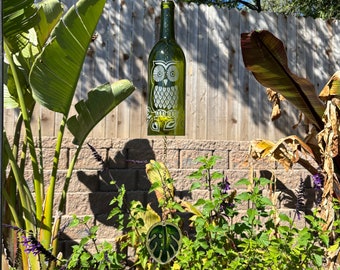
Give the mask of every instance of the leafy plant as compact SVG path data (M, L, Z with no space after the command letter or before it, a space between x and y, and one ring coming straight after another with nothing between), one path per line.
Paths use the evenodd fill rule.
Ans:
M306 79L299 77L291 72L288 67L288 59L282 42L268 31L256 31L242 34L241 41L243 60L246 67L262 85L269 88L268 92L271 96L276 95L282 96L302 112L306 120L313 125L305 139L301 139L296 136L291 136L282 139L276 143L266 140L257 140L252 142L251 154L255 159L268 158L279 161L287 169L291 168L294 163L299 163L311 172L313 176L322 175L324 185L322 199L320 203L320 215L325 221L324 230L332 229L335 219L335 214L333 198L340 199L340 183L339 179L340 165L339 144L337 138L340 126L339 117L340 71L336 72L327 83L318 96L313 85ZM276 110L279 105L278 99L274 99ZM304 159L302 155L308 155L310 159ZM314 160L314 165L310 163Z
M106 241L100 244L96 244L96 239L98 228L98 226L89 226L88 224L91 219L89 216L85 216L82 220L74 215L73 218L68 227L85 226L88 233L85 237L83 237L78 245L74 245L72 254L70 258L61 262L61 269L99 269L103 270L108 269L122 269L124 265L120 264L120 263L124 257L122 253L115 252L114 245ZM87 250L87 246L91 241L94 247L95 247L96 253L92 254Z
M69 113L72 105L72 101L88 46L104 7L105 0L80 0L63 15L63 5L58 0L48 0L36 3L32 0L5 0L3 4L4 32L4 48L6 60L4 86L5 93L4 104L6 108L16 108L19 112L14 139L10 141L4 131L4 157L3 168L10 167L9 171L5 178L3 191L5 213L4 222L15 225L25 231L32 231L44 249L51 253L51 257L56 257L58 242L57 236L60 226L60 220L65 208L66 196L73 169L78 156L86 137L93 127L110 111L133 92L134 88L131 82L124 79L113 84L104 84L90 91L87 100L78 102L75 106L78 115L69 117ZM36 102L55 112L61 113L62 117L55 146L51 177L47 182L44 168L46 164L41 144L41 126L37 131L32 129L32 117ZM37 256L26 254L23 246L17 238L15 230L8 230L5 239L5 247L8 251L10 266L37 269L54 268L56 260L50 260L44 253ZM54 196L61 146L66 125L74 136L74 143L78 146L70 162L65 180L62 194L60 200ZM28 168L33 169L33 190L30 190L26 172ZM53 205L58 205L59 213L53 217ZM26 159L30 159L30 167L26 163ZM34 142L37 137L39 142ZM20 247L19 251L16 246Z
M325 222L316 213L304 216L310 226L301 228L296 227L294 220L277 209L277 201L274 193L275 187L275 181L264 178L241 179L234 184L244 191L237 194L225 176L213 169L219 157L197 157L200 167L188 177L195 179L192 185L192 192L199 187L211 191L211 198L200 198L192 203L182 200L174 200L170 203L165 203L168 192L162 192L160 188L165 175L168 171L164 164L154 161L146 165L149 176L153 176L151 191L158 194L160 208L167 213L167 221L161 221L161 216L154 211L148 204L145 208L139 201L131 201L130 206L126 204L124 186L118 187L119 195L112 200L113 208L109 217L115 219L118 231L125 232L116 241L119 247L111 251L102 246L97 246L96 251L92 254L86 251L86 243L95 242L97 226L88 227L88 235L73 247L74 252L69 260L63 263L69 268L76 267L83 269L97 269L100 262L104 265L107 261L102 262L95 258L115 258L110 260L112 269L119 265L123 267L133 267L133 269L265 269L322 269L326 250L333 251L339 249L339 241L332 242L331 232L323 229ZM75 218L71 225L83 226L88 222L89 218L83 220ZM179 252L176 256L172 256L180 238L181 243ZM264 196L263 191L269 189L269 197ZM168 183L166 190L172 190L173 186ZM337 220L334 224L336 232L339 227ZM214 179L209 185L206 179ZM337 202L334 202L335 208L339 207ZM248 205L248 209L244 209L244 205ZM188 228L186 224L188 220L190 223ZM127 247L131 251L126 254ZM158 251L164 248L163 253ZM177 230L181 228L182 234Z
M310 223L310 227L298 229L291 218L277 210L275 196L267 197L263 196L262 191L275 183L265 178L241 179L235 185L242 187L247 187L247 190L236 195L236 191L232 191L229 183L225 177L219 185L213 185L212 199L199 198L194 205L184 202L185 209L192 214L191 221L195 231L192 237L183 237L183 247L173 264L180 267L172 269L290 269L308 269L321 268L323 255L328 244L329 232L321 229L325 222L315 216L306 216ZM202 166L211 165L205 169L212 169L215 158L207 158L201 157ZM245 204L249 205L248 210L239 210ZM193 182L193 187L199 186Z

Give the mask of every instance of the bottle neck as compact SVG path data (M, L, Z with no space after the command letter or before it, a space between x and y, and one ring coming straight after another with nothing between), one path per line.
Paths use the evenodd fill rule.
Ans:
M171 1L162 1L161 6L161 16L160 35L160 39L175 39L174 22L174 3Z

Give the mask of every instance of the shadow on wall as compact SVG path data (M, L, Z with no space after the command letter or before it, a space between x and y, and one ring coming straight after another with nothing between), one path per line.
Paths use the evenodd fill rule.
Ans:
M102 234L107 234L104 238L115 238L112 234L115 231L111 229L117 225L114 219L107 219L113 207L110 204L111 200L118 195L118 189L124 185L126 189L126 199L123 211L126 213L126 208L132 200L140 201L145 207L147 203L151 202L153 206L157 206L157 200L154 194L149 194L150 183L147 178L145 170L145 166L150 160L155 159L155 155L148 139L135 139L127 142L124 146L122 150L116 152L113 157L108 156L104 163L103 170L97 172L97 174L86 173L83 171L76 172L77 180L84 184L90 191L88 195L88 201L78 202L85 205L89 205L93 214L93 221L89 224L102 226L99 231L103 230ZM75 234L75 237L80 238L87 235L87 230L85 226L78 226L75 228L67 228L66 231L61 233L59 237L60 241L60 248L63 252L66 259L72 254L72 246L76 244L81 239L73 239L71 235ZM115 184L110 183L114 180ZM102 238L99 234L98 239ZM69 223L66 220L65 224Z
M88 177L83 171L78 171L77 176L78 180L88 187L92 191L89 195L89 203L96 221L109 226L113 226L115 225L113 220L108 220L107 218L113 207L109 204L113 198L118 195L118 188L124 185L126 189L126 203L128 206L133 199L141 202L145 207L148 201L155 202L157 198L152 194L148 194L150 184L147 178L145 170L145 165L151 160L156 158L149 141L146 139L135 139L127 142L122 150L116 153L114 157L108 157L105 161L104 170L99 172L95 178L93 175ZM91 184L94 181L100 182L94 190ZM114 180L115 184L110 183Z
M279 192L277 208L282 209L286 209L296 211L297 207L298 199L298 192L299 188L303 197L304 205L299 207L300 212L308 215L312 215L312 209L314 206L317 199L317 195L315 190L312 186L312 181L310 176L308 176L304 179L296 179L296 186L292 188L293 187L287 187L280 179L276 177L276 192ZM260 176L271 180L273 176L272 172L265 170L260 170ZM299 186L302 180L302 187Z

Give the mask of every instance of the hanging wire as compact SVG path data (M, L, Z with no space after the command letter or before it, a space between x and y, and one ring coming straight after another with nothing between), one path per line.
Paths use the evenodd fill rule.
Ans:
M167 136L163 136L163 161L165 165L167 162L167 145L168 139L167 141Z

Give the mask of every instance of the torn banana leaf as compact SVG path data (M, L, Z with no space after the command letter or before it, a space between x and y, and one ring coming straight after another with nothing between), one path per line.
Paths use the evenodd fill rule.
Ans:
M325 101L329 100L335 97L338 98L340 97L340 71L337 71L330 79L327 83L322 90L319 95L320 99L324 100ZM337 102L337 105L339 109L339 102Z

